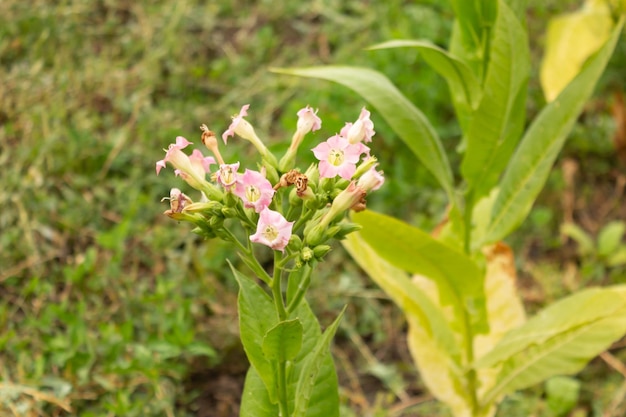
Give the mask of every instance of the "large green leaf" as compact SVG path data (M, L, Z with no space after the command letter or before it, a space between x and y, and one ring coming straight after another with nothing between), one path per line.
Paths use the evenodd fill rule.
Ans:
M458 313L457 318L463 318L467 311L475 332L482 333L487 331L485 300L483 289L484 274L474 261L462 253L438 241L428 234L395 218L366 210L353 216L353 220L362 226L360 234L367 243L383 258L395 266L409 272L419 274L434 280L437 284L442 305L452 305Z
M409 47L418 49L425 61L447 81L459 118L459 121L464 131L468 123L473 110L479 103L481 92L481 87L479 82L469 67L461 60L455 57L445 50L435 45L429 41L421 40L394 40L375 45L369 48L373 50L395 48Z
M337 376L330 352L326 349L323 354L321 365L317 363L317 374L312 389L308 394L310 398L306 410L306 417L339 417L339 392ZM293 369L289 375L288 390L290 397L290 410L295 409L297 398L297 392L300 375L307 370L309 358L322 337L322 333L318 321L304 298L291 317L298 317L303 325L302 349L293 361Z
M314 350L322 335L319 325L307 302L303 299L291 316L289 322L298 318L302 326L302 346L295 358L287 363L288 371L287 391L290 413L292 413L295 406L296 396L296 390L301 373L305 371L308 358ZM306 417L339 417L339 404L338 383L334 365L330 352L326 350L319 365L312 389L309 393L310 400L306 408ZM278 405L271 401L264 383L256 370L252 366L248 372L245 383L242 398L240 416L245 417L276 417L278 413Z
M483 401L487 404L510 392L533 385L553 376L574 373L580 370L592 358L603 351L626 333L626 285L616 287L584 290L551 305L520 327L508 333L493 350L477 361L476 368L484 368L500 365L501 369L496 384L485 394Z
M292 360L300 350L302 345L302 340L303 330L302 325L298 319L294 319L281 322L267 332L263 340L262 350L266 358L271 361L277 361L282 362Z
M435 177L446 191L450 199L453 200L453 179L450 165L439 138L434 129L420 110L411 103L391 82L387 77L376 71L366 68L343 66L326 66L318 67L283 69L273 69L274 72L305 77L318 78L336 82L350 88L366 99L387 122L391 127L410 148L421 162Z
M250 363L257 371L265 385L273 404L277 401L273 367L264 355L262 347L266 333L277 324L278 320L273 303L268 294L253 280L230 266L240 287L238 302L240 335L243 346Z
M479 79L483 80L485 63L488 62L488 40L490 36L490 31L493 26L497 11L497 0L450 0L456 16L453 28L450 44L450 51L465 61Z
M473 114L469 128L465 133L466 151L462 166L463 176L474 192L474 198L479 198L487 192L497 183L499 176L507 164L523 131L525 116L526 86L530 70L528 42L525 30L515 15L504 2L499 1L498 14L492 34L489 64L484 85L483 95L477 110Z
M486 233L484 244L496 242L502 239L520 224L528 214L538 194L544 185L554 161L561 149L566 138L583 108L584 103L588 100L614 49L622 29L624 19L622 19L613 31L611 38L596 54L592 56L578 75L561 93L556 99L545 107L534 121L524 136L501 181L500 190L493 208L491 223Z
M305 417L311 414L307 412L315 388L318 383L317 379L328 355L330 345L345 311L345 307L335 320L325 331L321 337L317 339L317 342L310 353L308 354L299 371L299 376L295 393L295 401L293 417ZM334 411L330 406L324 413L325 416Z
M267 390L263 381L254 367L250 367L247 373L244 385L240 408L240 417L275 417L279 415L279 408L277 403L275 404L270 401Z

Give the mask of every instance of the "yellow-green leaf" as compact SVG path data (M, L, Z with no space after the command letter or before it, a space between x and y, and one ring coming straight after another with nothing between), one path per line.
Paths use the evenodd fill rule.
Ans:
M540 81L547 101L553 101L565 87L580 71L584 62L604 44L610 36L613 25L610 8L605 0L587 0L585 4L580 10L556 17L549 22L546 39L546 48L540 71Z

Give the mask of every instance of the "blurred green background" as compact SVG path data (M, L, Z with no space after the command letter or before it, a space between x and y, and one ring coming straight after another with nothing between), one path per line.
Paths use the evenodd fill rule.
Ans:
M230 248L216 241L205 242L161 213L169 207L160 201L173 186L185 187L168 169L157 178L153 165L178 134L198 143L202 122L221 135L242 104L251 103L249 119L275 151L285 150L294 128L297 110L308 104L319 109L323 132L304 143L304 149L337 132L346 121L354 121L365 103L349 91L324 82L273 75L267 68L327 64L366 65L385 73L430 117L456 166L459 134L443 82L410 51L363 51L368 45L394 38L426 38L445 47L454 17L447 2L316 0L301 2L250 1L4 0L0 4L0 316L0 416L235 416L246 363L237 335L236 289L225 260L238 260ZM572 218L593 237L609 221L626 219L624 196L626 158L619 158L620 111L625 115L623 101L626 43L623 38L593 101L589 103L528 222L509 241L518 253L521 289L530 312L575 288L592 283L626 282L624 268L607 267L597 257L580 255L575 244L559 235L559 224ZM328 324L343 304L350 306L334 347L346 416L448 416L423 389L404 344L404 322L399 312L337 246L317 276L309 297L323 324ZM446 198L384 122L372 114L377 133L372 147L388 177L384 188L370 198L368 207L395 215L429 230L442 219ZM576 378L583 384L573 412L581 416L623 411L624 377L599 359ZM528 19L535 75L531 84L529 114L534 116L544 103L536 78L547 19L581 5L577 0L529 0ZM502 407L499 416L555 415L544 386L513 395ZM252 161L247 148L233 139L223 153L230 160Z

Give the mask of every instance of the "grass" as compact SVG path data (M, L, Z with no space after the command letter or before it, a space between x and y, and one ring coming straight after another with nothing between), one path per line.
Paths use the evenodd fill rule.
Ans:
M295 123L295 111L307 104L318 107L328 136L356 117L364 103L350 93L327 84L273 75L267 67L340 63L372 66L388 74L428 114L451 152L459 138L442 82L414 56L396 51L366 52L363 47L392 38L427 38L445 45L452 27L449 7L433 0L410 5L402 1L372 2L330 0L305 2L238 1L234 2L91 0L21 2L8 0L0 4L0 200L4 203L0 217L0 415L162 416L209 415L204 382L240 356L235 318L236 290L224 260L237 260L229 248L217 242L203 242L161 214L166 208L159 200L168 194L174 178L154 175L154 162L162 157L162 149L179 134L197 142L201 122L221 133L242 104L251 103L250 119L274 149L283 149ZM315 310L330 318L347 299L351 313L337 343L346 415L384 415L400 398L420 395L422 388L402 346L402 318L385 297L345 261L345 255L337 248L311 294ZM394 162L383 167L391 180L371 203L371 207L390 212L428 229L438 222L445 200L423 168L416 166L403 145L375 115L380 160ZM615 381L602 379L608 370L601 363L583 376L594 389L589 404L604 390L614 392ZM406 410L404 415L447 415L424 396L425 403ZM519 236L518 248L525 248L543 226L536 218ZM532 1L537 27L556 9ZM551 216L553 234L560 207L546 195L542 204ZM231 145L225 151L227 158L244 159L249 156L245 148ZM541 390L520 394L542 405ZM584 138L591 122L578 128L576 138ZM522 410L512 398L506 407ZM541 104L535 85L535 105ZM600 147L584 142L592 152ZM590 175L603 169L592 165Z

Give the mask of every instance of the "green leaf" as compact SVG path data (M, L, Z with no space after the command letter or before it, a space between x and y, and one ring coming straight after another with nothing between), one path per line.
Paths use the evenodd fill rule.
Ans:
M480 99L481 92L481 88L480 84L469 67L462 61L452 55L447 51L435 45L429 41L419 40L393 40L369 47L370 50L409 47L418 49L425 61L446 80L453 98L461 126L465 126L469 121L473 109L477 106Z
M273 303L268 294L252 279L242 274L231 266L232 270L240 288L238 301L240 336L245 352L251 364L256 370L265 385L272 403L277 401L277 396L273 369L271 364L265 356L262 347L265 336L278 322Z
M474 192L474 198L480 198L496 184L501 173L506 166L524 129L527 80L530 72L530 59L526 32L515 15L504 2L499 1L498 14L492 34L489 65L486 76L482 98L468 128L465 132L466 150L462 166L463 176Z
M294 409L296 398L296 389L300 375L304 370L308 358L318 342L323 337L318 322L304 298L293 313L290 322L298 318L302 326L303 332L302 339L302 348L288 365L288 376L287 387L290 412ZM339 417L339 404L338 383L334 365L330 352L326 351L314 383L306 413L306 417ZM246 377L242 398L240 416L245 417L276 417L279 412L278 405L270 400L265 384L255 369L251 366Z
M387 77L376 71L366 68L343 66L325 66L319 67L284 69L273 69L274 72L305 77L324 79L342 84L356 92L368 101L408 146L422 163L434 176L445 190L452 202L454 193L452 172L446 155L437 133L420 110L411 103L390 81Z
M267 332L263 340L262 349L266 359L273 361L285 362L294 358L300 350L302 345L303 328L298 318L281 322Z
M463 318L466 310L469 314L475 332L483 333L488 330L486 318L485 299L483 288L484 274L475 262L462 253L438 241L426 233L392 217L366 210L353 216L353 220L362 226L361 236L381 257L400 269L425 276L437 283L442 305L452 305L458 313L457 318Z
M317 374L310 397L306 417L339 417L339 392L337 376L331 354L327 349ZM290 411L295 405L297 388L300 376L303 372L309 357L315 349L318 342L322 337L322 333L318 321L304 298L291 317L298 317L303 325L303 343L300 351L294 360L294 366L290 374L288 384L288 390L290 397Z
M598 236L598 254L603 257L608 257L613 254L618 250L626 229L626 223L622 221L612 221L602 228Z
M263 381L254 367L250 367L247 372L242 395L239 417L275 417L279 415L279 408L277 403L270 401L266 387Z
M611 29L613 25L610 8L606 1L593 1L586 1L584 6L579 10L553 18L549 21L546 38L546 48L540 71L540 79L542 88L547 101L552 101L579 72L585 61L604 44L611 35Z
M496 17L498 0L471 1L465 0L451 0L452 6L455 12L456 18L453 28L450 44L450 52L464 60L472 70L479 80L483 80L484 67L489 58L486 48L490 34L490 30Z
M593 240L582 228L577 225L573 223L563 223L560 228L560 233L574 240L578 245L578 252L584 256L593 254L595 250L595 245Z
M546 106L532 124L524 136L508 167L500 184L500 191L493 208L491 223L487 231L484 244L496 242L502 239L520 224L528 214L538 194L545 183L553 163L561 149L583 106L590 96L613 51L622 29L624 18L620 22L614 30L611 38L587 63L581 72L562 92L557 99Z
M566 415L578 402L581 384L578 380L570 377L556 376L546 381L545 387L547 402L548 406L554 415L559 416Z
M318 338L317 342L313 349L306 358L301 369L299 371L299 378L296 386L294 411L292 417L305 417L312 414L307 412L315 387L319 385L317 379L329 352L329 347L345 311L345 307L332 324L326 329L321 338Z
M620 245L615 252L610 255L607 260L607 264L612 267L618 266L626 264L626 246L622 245Z
M583 290L548 307L520 327L506 334L494 349L476 362L476 368L490 368L500 366L497 382L483 397L484 404L489 404L507 393L533 385L553 376L571 374L583 368L588 361L607 348L626 333L626 286L616 286L607 288Z

